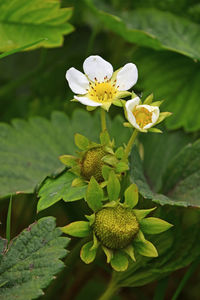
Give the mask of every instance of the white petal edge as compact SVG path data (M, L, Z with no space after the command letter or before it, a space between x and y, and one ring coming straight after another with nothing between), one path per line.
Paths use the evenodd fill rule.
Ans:
M128 90L137 82L138 76L138 71L136 65L132 63L127 63L129 64L124 65L118 73L116 79L116 86L117 86L119 91L124 91Z
M127 118L131 125L135 128L139 130L141 130L141 129L137 123L136 124L136 120L132 112L134 108L138 105L139 105L140 101L140 98L138 97L135 98L127 101L125 105L127 116Z
M145 125L143 129L147 129L152 127L157 121L159 117L160 112L159 107L155 106L145 105L141 105L141 106L146 108L147 109L151 112L152 112L152 122L148 124L146 126Z
M68 70L67 70L66 74L66 78L68 82L69 86L74 93L83 95L87 93L87 89L89 89L89 82L87 78L83 73L72 67Z
M93 101L90 99L86 97L81 97L75 96L73 97L81 103L88 106L93 106L93 107L97 106L101 106L103 104L101 103L100 103Z
M102 82L106 79L110 79L111 78L113 73L113 69L112 65L101 57L97 55L94 55L87 58L86 58L83 64L83 68L84 72L88 77L90 80L95 81L95 77L96 78L98 82Z

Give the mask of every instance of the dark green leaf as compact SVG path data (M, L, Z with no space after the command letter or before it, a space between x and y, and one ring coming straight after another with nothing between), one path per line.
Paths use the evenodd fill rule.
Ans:
M4 253L3 257L0 263L0 282L2 285L0 289L0 296L1 300L11 300L15 299L22 300L27 300L34 299L44 294L42 291L50 282L55 277L53 276L62 269L64 265L59 259L62 258L66 255L67 251L64 249L70 240L66 237L61 237L62 231L58 228L56 228L55 219L51 217L41 219L30 226L17 236L8 247L8 251Z
M120 35L129 42L152 48L158 50L163 49L177 52L195 59L200 59L200 26L184 18L168 12L155 9L142 9L121 11L123 10L113 11L109 6L103 5L100 1L85 0L86 2L92 10L108 28ZM93 2L95 2L96 8L93 3Z
M4 0L0 0L0 5L1 10L0 21L0 52L7 51L35 42L40 39L45 39L38 45L45 47L54 47L62 45L63 41L63 35L68 34L73 31L73 26L66 22L71 16L72 12L72 8L60 8L60 4L58 0L54 1L47 0L43 1L35 0L30 1L22 0L10 0L8 5L5 4ZM30 49L37 48L37 45L33 45L28 48Z

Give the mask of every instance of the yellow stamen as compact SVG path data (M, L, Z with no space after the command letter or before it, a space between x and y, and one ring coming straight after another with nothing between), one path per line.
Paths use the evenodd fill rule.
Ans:
M115 97L117 92L117 88L116 88L114 83L109 80L99 83L96 79L95 82L90 84L90 90L88 91L88 95L90 99L96 102L104 103L105 102L111 102L113 101Z
M141 127L139 128L143 128L148 124L152 122L152 112L149 111L149 110L144 107L136 107L132 112L136 120L136 123Z

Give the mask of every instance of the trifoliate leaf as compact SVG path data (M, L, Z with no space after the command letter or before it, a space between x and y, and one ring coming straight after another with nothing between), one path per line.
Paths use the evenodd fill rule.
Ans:
M92 245L93 247L93 242L89 242L85 244L81 249L80 256L82 260L83 261L87 264L88 264L94 261L95 257L96 257L96 253L97 249L92 249L91 251Z
M76 133L74 138L76 146L80 149L82 150L86 150L88 147L90 143L88 139L89 138L87 138L84 136L80 134Z
M120 184L119 180L114 172L115 171L111 171L109 175L107 186L107 190L109 199L111 201L115 201L119 198L120 188Z
M73 181L77 178L73 173L69 172L65 172L56 178L47 178L41 186L39 190L38 196L40 197L37 208L38 211L44 210L57 202L62 199L66 202L70 202L78 200L84 198L86 191L87 185L77 186L72 186Z
M125 199L124 203L131 208L135 207L137 205L138 201L138 188L136 184L132 184L126 189L125 194Z
M85 237L89 235L91 230L89 222L85 221L78 221L71 223L63 227L61 227L61 230L65 233L75 237Z
M37 298L45 293L41 292L50 282L54 277L55 274L61 270L65 265L59 260L66 255L67 251L64 249L69 242L69 238L65 237L61 237L61 230L55 227L55 219L52 217L43 218L31 225L16 237L12 241L9 245L7 251L3 253L3 256L0 262L0 283L4 283L0 289L0 300L11 300L15 299L22 300L29 300Z
M89 207L95 212L102 208L103 195L103 191L99 184L97 182L94 177L92 177L88 185L88 187L86 193L86 200Z
M68 34L73 31L73 26L68 23L67 22L72 13L72 8L60 8L60 2L56 0L54 1L46 0L42 1L36 0L29 1L23 0L9 0L9 5L2 0L0 2L1 11L0 20L0 52L11 50L34 42L40 39L45 38L39 45L45 47L54 47L61 46L63 42L63 35ZM37 45L30 48L37 48Z
M172 227L173 225L161 219L152 217L147 218L143 219L140 222L140 227L143 232L149 234L157 234L165 231Z
M120 272L125 271L128 267L128 262L129 264L127 256L121 251L115 251L113 254L113 258L111 260L111 265L114 270Z

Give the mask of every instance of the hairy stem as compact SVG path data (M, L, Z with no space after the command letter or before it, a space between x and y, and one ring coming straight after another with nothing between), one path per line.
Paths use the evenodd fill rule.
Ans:
M106 115L105 110L101 108L101 122L102 132L106 130Z
M125 152L124 159L127 159L131 151L133 145L137 136L138 132L136 129L135 129L132 134L132 136L131 136L125 149Z

